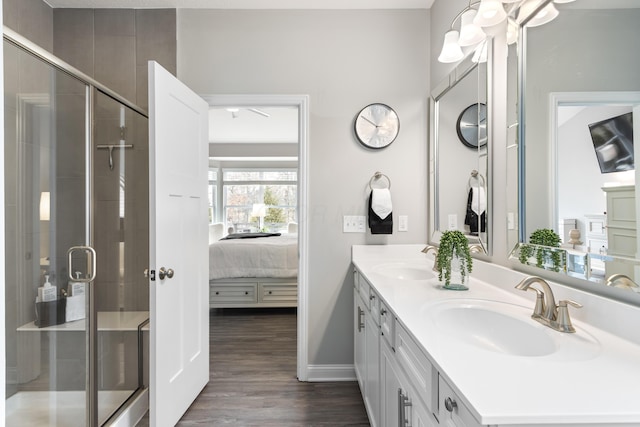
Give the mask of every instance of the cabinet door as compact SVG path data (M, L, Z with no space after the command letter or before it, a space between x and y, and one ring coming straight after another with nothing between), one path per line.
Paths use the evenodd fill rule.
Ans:
M380 358L380 388L381 392L380 399L380 425L386 427L437 427L437 422L418 397L418 393L397 364L395 353L388 344L383 341L381 345Z
M365 389L364 384L365 356L366 347L365 346L364 318L365 312L359 295L359 291L355 288L354 293L354 368L355 372L363 398Z
M365 405L367 409L372 427L378 426L379 414L379 393L380 388L379 369L380 334L379 329L375 322L371 313L367 312L365 315L365 331L366 353L365 357L366 363L365 398Z

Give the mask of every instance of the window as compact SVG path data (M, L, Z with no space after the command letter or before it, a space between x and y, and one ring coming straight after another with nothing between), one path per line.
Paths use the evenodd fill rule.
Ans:
M226 227L233 227L236 232L260 231L277 232L287 231L288 222L297 222L297 171L293 169L224 169L222 172L223 210Z
M219 222L217 213L218 211L217 207L218 205L218 169L209 169L208 174L208 186L209 208L209 223Z

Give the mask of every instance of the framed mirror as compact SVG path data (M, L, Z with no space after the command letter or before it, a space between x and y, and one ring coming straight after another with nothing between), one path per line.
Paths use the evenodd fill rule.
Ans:
M471 244L479 244L488 255L490 251L490 191L490 179L489 172L487 110L487 62L474 63L471 57L466 57L431 94L432 130L430 152L430 227L431 233L430 242L438 244L441 232L447 230L459 230L465 233Z
M640 144L634 144L634 135L640 135L640 80L637 75L640 57L636 44L640 37L640 0L579 0L572 3L555 4L559 15L552 21L540 26L522 26L518 49L518 62L516 68L510 57L508 68L512 80L517 68L517 102L513 94L514 84L509 84L509 100L517 103L517 120L510 121L508 153L510 181L517 179L517 228L510 229L508 235L515 247L512 256L515 265L528 264L569 276L626 290L640 291L636 284L640 282L640 247L636 229L640 218L639 195L635 184L638 178L635 162ZM549 230L556 234L558 249L542 248L530 244L546 241L535 238L550 235ZM509 210L515 209L516 203L510 193Z

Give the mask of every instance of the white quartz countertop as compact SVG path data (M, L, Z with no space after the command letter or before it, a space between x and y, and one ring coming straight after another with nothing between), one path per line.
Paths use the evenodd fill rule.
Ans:
M570 345L587 343L586 350L563 360L556 355L520 356L505 354L485 349L454 339L425 319L435 303L452 299L474 299L498 301L525 307L532 312L535 299L534 292L512 291L518 281L506 283L505 276L512 280L513 271L474 259L474 267L489 273L490 281L481 281L471 273L470 291L443 290L437 278L426 280L399 280L386 277L375 271L380 264L399 263L432 266L434 256L420 253L424 245L359 245L352 248L352 262L421 346L425 354L457 393L479 422L486 425L505 425L568 424L602 426L617 423L640 426L640 345L573 318L576 334L569 334L554 331L526 316L524 320L542 328L547 328L559 342ZM640 328L640 308L633 322L625 327ZM593 310L606 313L606 307L590 307L586 301L582 310ZM572 290L559 289L563 297ZM562 286L551 283L553 291Z

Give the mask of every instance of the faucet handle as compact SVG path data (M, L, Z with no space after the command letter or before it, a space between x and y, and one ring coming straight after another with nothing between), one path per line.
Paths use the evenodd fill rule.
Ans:
M556 324L556 329L561 332L565 332L572 333L576 331L571 322L568 309L568 304L576 308L582 308L583 306L575 301L569 300L561 300L558 304L558 312Z

